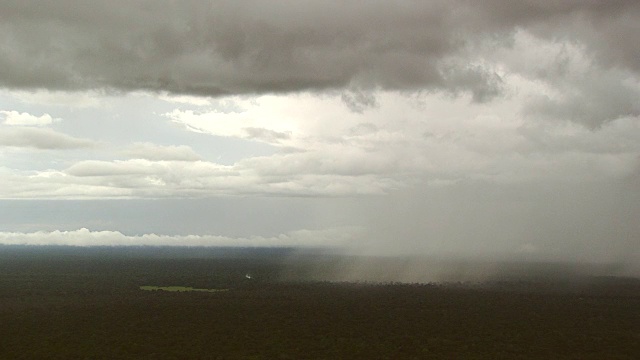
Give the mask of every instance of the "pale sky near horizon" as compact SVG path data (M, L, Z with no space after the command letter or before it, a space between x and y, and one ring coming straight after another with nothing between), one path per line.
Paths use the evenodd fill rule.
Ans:
M147 245L336 246L373 254L456 254L464 256L502 256L635 263L640 259L640 1L589 1L259 1L3 1L0 6L0 244Z

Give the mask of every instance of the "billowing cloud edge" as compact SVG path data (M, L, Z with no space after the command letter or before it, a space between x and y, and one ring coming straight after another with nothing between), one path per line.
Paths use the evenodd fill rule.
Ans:
M294 247L311 248L340 247L346 245L363 230L356 227L343 227L330 229L314 230L303 229L272 236L234 237L215 235L165 235L152 233L139 235L126 235L118 231L94 231L84 228L68 231L7 232L0 232L0 245L61 246L76 246L80 247L101 246L167 246L190 247Z

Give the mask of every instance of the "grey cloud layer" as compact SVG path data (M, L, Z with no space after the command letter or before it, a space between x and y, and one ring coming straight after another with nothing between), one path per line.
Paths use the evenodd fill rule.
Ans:
M439 89L455 92L470 91L476 101L485 101L500 92L500 80L493 69L453 60L466 48L487 37L498 38L502 46L507 46L513 30L525 28L544 38L581 41L604 67L617 67L637 73L640 69L640 45L635 39L640 21L640 3L636 1L555 1L517 2L502 0L482 1L369 1L365 2L279 1L67 1L54 2L4 1L0 5L0 85L13 88L81 89L106 87L126 90L143 89L210 95L241 93L280 92L337 88Z

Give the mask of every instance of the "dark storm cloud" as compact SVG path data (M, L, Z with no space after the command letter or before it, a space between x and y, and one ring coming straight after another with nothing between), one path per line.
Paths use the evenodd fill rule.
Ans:
M485 101L500 93L500 80L490 69L455 65L465 62L449 62L468 46L484 37L508 38L515 29L527 29L542 37L573 39L584 42L603 66L640 71L640 46L636 39L640 22L640 3L636 1L469 1L349 1L343 2L307 1L65 1L3 1L0 5L0 85L11 88L85 89L102 87L124 90L156 90L207 95L318 90L332 88L380 88L406 90L420 89L471 92L475 101Z

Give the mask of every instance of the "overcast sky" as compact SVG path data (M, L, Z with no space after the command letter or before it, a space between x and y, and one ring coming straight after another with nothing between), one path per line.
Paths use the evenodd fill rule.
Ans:
M266 245L343 246L375 254L442 254L518 256L596 261L640 262L640 4L637 0L445 1L70 1L6 1L0 2L0 199L0 243L61 244Z

